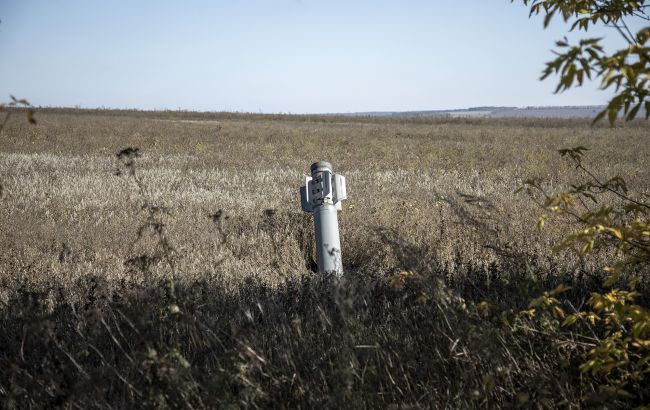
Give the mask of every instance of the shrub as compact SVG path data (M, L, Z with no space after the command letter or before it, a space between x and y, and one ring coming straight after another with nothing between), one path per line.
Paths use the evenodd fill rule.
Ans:
M539 205L548 212L538 219L538 228L543 229L549 214L569 218L577 224L577 229L567 234L555 249L570 249L582 256L594 252L607 252L612 263L602 267L605 277L602 291L591 293L586 303L567 315L557 296L570 289L564 285L533 300L524 315L536 317L538 325L554 320L558 338L581 351L583 361L578 368L599 388L592 399L603 400L629 400L642 405L650 405L650 312L636 301L641 298L647 300L647 296L636 290L638 284L647 281L650 270L650 203L629 194L625 180L618 176L603 180L582 163L586 147L559 150L562 156L568 158L583 175L583 179L568 190L552 194L548 193L540 180L527 180L523 188L534 198L541 199Z

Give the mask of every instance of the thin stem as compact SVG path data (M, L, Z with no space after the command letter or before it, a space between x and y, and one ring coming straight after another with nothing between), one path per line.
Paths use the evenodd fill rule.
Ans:
M650 210L650 205L636 200L611 188L605 184L604 184L591 172L581 164L581 162L574 160L579 168L588 175L598 184L600 188L608 191L627 201L631 202L637 205L645 208Z
M144 202L144 206L147 210L149 223L153 225L159 225L161 229L156 229L156 235L158 240L158 244L162 251L162 255L170 270L170 285L173 286L173 281L176 277L176 268L170 252L174 250L167 237L164 231L164 224L161 216L157 217L156 213L164 211L150 202L150 196L143 181L138 173L134 162L131 169L132 173L131 173L138 188L140 195Z
M626 244L638 250L650 253L650 250L647 246L626 238L622 239L617 238L612 232L606 232L605 235L612 239L617 239ZM575 212L565 207L562 210L563 213L572 217L578 222L586 226L594 226L591 222ZM539 186L533 185L547 200L551 198L545 190ZM636 202L626 196L610 189L606 189L620 196L626 200ZM543 204L538 202L533 198L534 203L544 210L549 209ZM588 171L578 163L579 166L600 184L600 182ZM638 203L639 205L649 207L646 204ZM605 188L607 187L601 184Z
M635 44L636 43L634 34L631 31L623 18L620 21L628 34L631 40L633 40Z
M619 25L615 23L610 23L608 26L616 29L619 33L626 41L630 45L635 43L630 37L629 39L627 35Z

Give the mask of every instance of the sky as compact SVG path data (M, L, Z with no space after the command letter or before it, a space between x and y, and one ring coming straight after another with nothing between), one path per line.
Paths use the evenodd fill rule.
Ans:
M10 93L37 106L60 106L280 113L331 113L452 109L484 106L600 105L612 96L591 84L560 94L553 94L555 79L538 81L545 62L551 60L554 42L567 34L568 27L558 20L544 31L541 17L529 18L527 8L517 1L502 0L428 1L297 0L181 1L136 1L0 0L0 101L9 99ZM613 30L589 32L589 36L604 35L610 47L623 45ZM576 34L569 34L569 39L581 38Z

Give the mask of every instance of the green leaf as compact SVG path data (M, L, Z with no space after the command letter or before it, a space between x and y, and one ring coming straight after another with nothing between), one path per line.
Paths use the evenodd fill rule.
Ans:
M600 112L598 113L592 122L592 126L593 125L604 118L604 117L607 113L607 107Z
M549 294L553 295L563 293L571 289L572 289L572 287L564 284L561 284L556 287L556 288L549 292Z
M11 95L10 96L14 104L19 105L29 105L29 102L25 99L17 99L15 96Z
M564 327L569 326L573 324L577 321L577 316L575 315L568 315L562 323L561 326Z
M618 109L615 107L608 107L607 111L608 119L609 122L612 126L615 122L618 114Z
M609 275L603 283L603 286L607 288L612 286L617 283L620 278L621 274L620 272L616 271L615 271Z
M635 118L638 112L641 107L641 102L640 102L637 104L629 110L628 114L627 112L626 120L629 121Z
M552 12L547 13L547 15L545 16L543 24L544 28L547 28L551 21L554 15L554 11L550 11Z

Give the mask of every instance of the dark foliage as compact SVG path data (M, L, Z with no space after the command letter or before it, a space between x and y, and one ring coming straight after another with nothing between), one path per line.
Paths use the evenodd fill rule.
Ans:
M10 299L0 312L0 397L3 408L222 408L229 407L366 408L406 405L417 408L539 405L544 408L578 402L588 390L574 364L578 358L552 343L552 335L506 325L497 314L486 314L475 307L484 294L494 295L493 304L518 308L507 297L508 289L517 288L522 301L524 290L549 287L552 283L531 284L525 276L509 284L487 279L490 272L469 272L451 288L435 276L405 272L391 279L351 273L341 282L319 275L302 276L274 288L252 279L245 282L234 292L217 282L176 283L174 300L170 300L167 281L138 287L125 283L111 283L95 276L75 285L83 296L71 302L61 286L36 291L29 285L13 287ZM499 309L502 320L507 311ZM580 294L570 296L579 301Z

